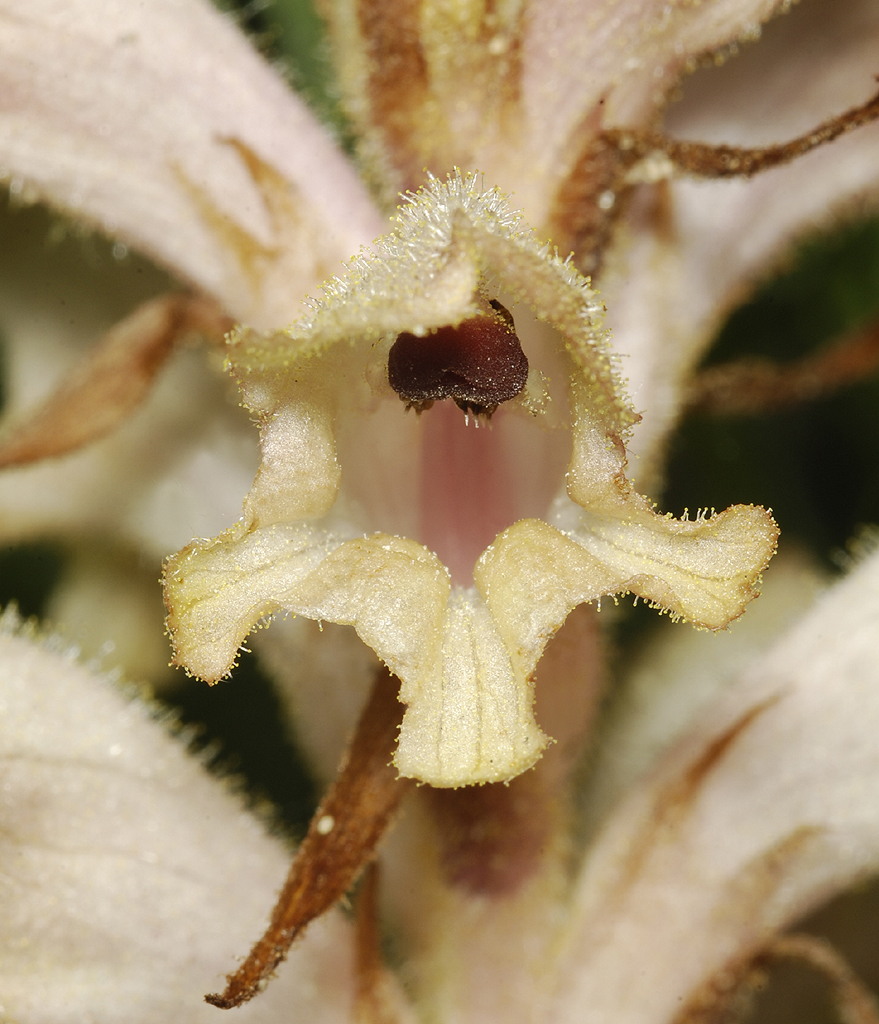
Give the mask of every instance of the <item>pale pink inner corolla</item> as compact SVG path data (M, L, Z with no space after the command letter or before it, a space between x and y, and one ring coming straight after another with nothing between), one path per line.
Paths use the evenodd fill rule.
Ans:
M418 540L437 554L449 570L454 584L472 586L474 564L498 534L518 520L527 517L543 518L564 477L570 442L568 431L544 431L530 418L501 406L489 422L481 421L478 427L472 414L468 417L450 400L439 402L422 414L421 463L419 498L420 519Z

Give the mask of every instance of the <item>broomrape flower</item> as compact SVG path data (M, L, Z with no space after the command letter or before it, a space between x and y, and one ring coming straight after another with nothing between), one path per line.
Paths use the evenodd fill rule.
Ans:
M872 1020L869 998L830 949L777 934L814 904L874 870L879 850L875 683L876 561L871 556L730 686L614 806L585 852L572 848L573 771L593 726L605 672L595 604L626 592L699 626L719 631L741 614L775 548L777 528L768 511L750 505L674 520L640 495L659 484L663 449L702 351L727 308L804 227L845 201L876 195L877 101L868 99L879 20L869 3L850 1L832 18L812 0L773 38L759 102L746 75L734 80L724 106L689 102L676 117L684 142L658 130L667 98L700 54L731 52L777 10L772 3L493 5L333 3L324 10L364 178L226 19L198 0L120 5L44 2L22 11L0 4L4 86L0 159L13 196L51 204L154 258L191 290L153 298L114 328L38 411L10 426L0 452L6 537L100 532L155 559L184 544L164 567L168 624L178 665L211 683L228 674L248 633L281 612L258 646L292 705L303 749L326 775L349 728L353 740L293 864L266 933L212 1003L231 1007L267 988L243 1011L258 1019L372 1020L674 1021L721 1010L762 959L798 955L831 975L846 1012ZM140 710L8 612L3 629L7 958L0 998L11 1020L197 1020L217 1013L199 999L258 935L281 877L282 850ZM213 362L224 334L226 362L260 431L261 461L237 523L232 508L254 463L246 425L233 417ZM353 925L333 910L397 816L376 869L363 879ZM795 53L833 24L822 65L797 78ZM379 899L402 969L392 974L379 950ZM193 334L209 340L207 360L179 343ZM276 982L266 980L310 923Z

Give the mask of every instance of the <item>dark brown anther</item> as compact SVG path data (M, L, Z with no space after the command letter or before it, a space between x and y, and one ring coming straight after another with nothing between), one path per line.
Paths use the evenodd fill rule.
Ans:
M493 313L479 314L455 326L440 327L422 338L407 332L400 334L389 352L388 374L390 386L410 406L422 411L435 401L450 398L466 413L490 416L499 405L517 396L525 386L528 373L528 362L515 331L512 315L497 300L490 300Z

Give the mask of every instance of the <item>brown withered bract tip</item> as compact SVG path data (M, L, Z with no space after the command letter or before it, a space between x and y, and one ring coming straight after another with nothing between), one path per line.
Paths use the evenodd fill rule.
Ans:
M234 973L228 975L224 992L205 995L205 1002L222 1009L236 1008L256 996L267 984L294 941L314 919L329 911L351 887L364 865L370 862L402 799L412 782L398 777L392 760L404 707L397 699L398 683L384 667L377 673L374 685L336 779L322 801L295 856L266 930Z
M455 326L443 326L422 337L406 332L399 335L389 353L388 376L391 387L404 400L421 411L434 401L451 398L466 412L489 415L501 404L517 396L526 384L529 364L515 331L512 316L498 301L492 300L493 315L479 314Z

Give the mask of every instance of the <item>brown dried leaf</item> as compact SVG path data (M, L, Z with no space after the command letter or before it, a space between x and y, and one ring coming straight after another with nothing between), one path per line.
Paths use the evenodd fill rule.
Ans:
M836 949L826 940L804 933L775 936L753 956L736 959L719 970L695 995L675 1018L672 1024L725 1024L743 1019L754 990L766 984L768 967L781 960L797 961L823 975L830 985L832 998L842 1024L879 1024L879 1013L875 997Z
M112 432L144 400L178 339L192 331L220 337L234 325L211 300L183 294L170 294L147 301L114 327L41 407L26 420L13 429L0 444L0 467L17 466L69 453Z
M604 138L625 152L631 164L654 153L663 153L679 172L706 178L747 177L792 161L819 147L879 118L879 94L875 94L869 101L823 122L810 131L785 143L752 148L674 140L659 132L623 130L610 130L604 133Z
M832 986L834 999L841 1019L845 1024L879 1024L879 1009L874 995L866 987L843 958L828 942L808 934L794 934L776 938L762 953L758 959L763 962L782 959L795 959L809 966L825 976Z
M206 1002L224 1009L238 1006L252 998L262 989L295 940L311 921L328 911L352 885L363 866L369 862L409 784L399 779L391 761L404 706L397 699L397 683L384 668L379 673L338 776L317 810L293 862L266 931L239 969L229 976L225 992L205 996Z
M690 388L687 402L689 410L712 415L750 415L780 410L832 394L844 386L858 382L874 372L879 366L879 323L873 323L800 360L783 365L756 356L707 368L697 375Z
M357 988L356 1018L360 1024L400 1024L401 1015L391 977L384 964L381 949L381 938L378 925L378 895L381 876L379 865L374 861L367 868L358 894L356 910L356 966Z

